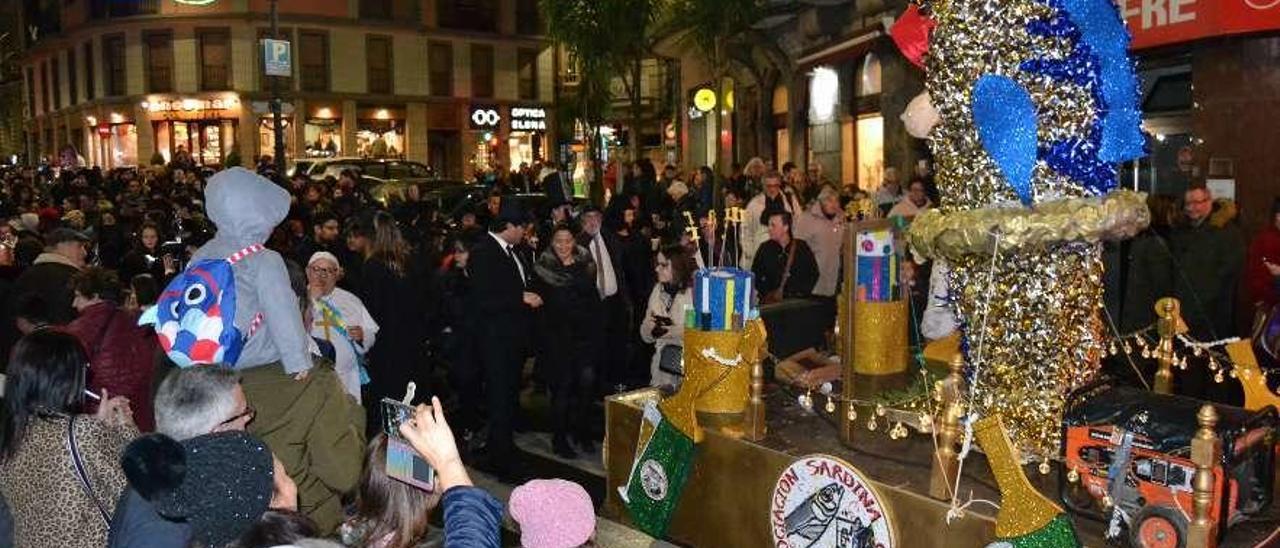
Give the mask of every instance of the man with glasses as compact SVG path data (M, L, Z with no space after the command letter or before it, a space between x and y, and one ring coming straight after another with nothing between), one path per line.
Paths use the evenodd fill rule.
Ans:
M1169 246L1173 260L1167 287L1173 287L1173 296L1180 300L1182 315L1193 337L1200 340L1215 340L1240 334L1236 326L1237 293L1246 256L1243 237L1234 221L1234 209L1226 207L1216 212L1212 192L1201 183L1192 185L1184 194L1184 221L1171 232ZM1240 401L1238 381L1218 383L1211 380L1208 367L1193 367L1185 373L1180 393L1226 403L1238 405Z
M782 175L776 172L769 172L763 176L763 192L752 198L745 207L745 214L741 228L742 238L742 265L752 265L759 246L769 239L768 219L765 213L783 211L795 216L802 211L799 202L792 189L785 187Z
M237 374L232 370L215 366L204 366L173 370L160 385L156 393L155 406L157 432L181 442L213 433L245 430L255 417L255 410L248 404ZM128 487L117 504L108 545L112 547L185 547L191 542L192 530L187 522L169 520L159 515L151 502L141 496L133 487ZM287 474L274 474L275 491L286 499L295 498L296 486Z
M335 368L345 390L359 403L361 399L360 386L368 380L363 364L365 355L375 342L379 327L358 297L336 285L344 274L336 255L322 251L313 254L309 259L306 271L309 295L313 303L309 326L311 336L329 342L334 346Z
M1231 222L1233 215L1215 215L1213 197L1210 190L1202 184L1193 184L1184 194L1185 222L1175 228L1170 239L1170 247L1175 260L1171 275L1175 296L1180 299L1182 314L1193 336L1202 340L1214 340L1239 334L1235 328L1235 313L1236 293L1244 263L1245 251L1242 236L1235 224Z

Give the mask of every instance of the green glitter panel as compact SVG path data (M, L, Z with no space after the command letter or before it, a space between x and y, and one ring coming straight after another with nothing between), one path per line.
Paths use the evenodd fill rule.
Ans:
M695 446L692 439L679 431L664 417L655 429L652 437L637 460L634 474L626 488L627 506L636 527L655 538L663 538L672 516L680 500L692 463Z

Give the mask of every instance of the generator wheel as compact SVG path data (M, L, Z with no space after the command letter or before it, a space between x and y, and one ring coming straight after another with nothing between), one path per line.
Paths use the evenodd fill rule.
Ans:
M1186 548L1188 522L1180 513L1173 509L1160 506L1147 506L1142 509L1132 523L1130 529L1131 546L1143 548Z

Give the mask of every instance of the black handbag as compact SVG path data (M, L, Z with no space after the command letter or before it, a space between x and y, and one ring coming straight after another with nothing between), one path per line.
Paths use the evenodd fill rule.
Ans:
M683 366L683 348L679 345L666 345L661 348L659 359L659 370L665 373L681 377L684 377Z

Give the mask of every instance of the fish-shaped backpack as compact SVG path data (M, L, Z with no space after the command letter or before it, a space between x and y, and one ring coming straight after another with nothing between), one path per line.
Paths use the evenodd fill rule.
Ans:
M233 265L264 248L256 243L239 251L224 259L204 259L191 264L167 285L156 304L139 317L138 325L154 325L162 349L175 364L183 368L198 365L216 364L234 366L248 338L252 336L262 322L261 312L252 319L247 336L235 326L236 308L236 290Z

